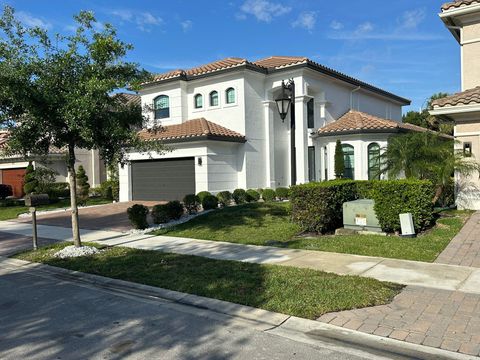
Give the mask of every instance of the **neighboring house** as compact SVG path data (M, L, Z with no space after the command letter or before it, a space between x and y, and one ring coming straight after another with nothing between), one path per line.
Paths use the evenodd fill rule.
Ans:
M119 170L121 201L182 199L183 195L206 190L214 193L237 188L274 188L291 185L290 144L290 115L282 122L275 101L282 92L282 80L294 79L295 85L295 115L296 119L295 142L296 183L334 179L334 162L335 140L342 139L347 166L346 175L356 179L367 179L373 177L374 157L385 145L390 134L419 128L401 124L402 106L410 104L408 100L302 57L279 57L275 56L253 62L238 58L228 58L188 70L178 70L155 76L153 81L143 84L139 94L143 108L154 109L147 113L149 120L140 134L145 140L160 140L168 144L173 150L164 154L129 152L129 163ZM157 123L163 127L159 132L150 130Z
M14 197L21 197L24 195L23 188L24 179L26 167L28 166L28 161L21 157L11 156L13 157L0 157L0 183L12 186L13 193ZM76 149L77 166L83 165L89 179L89 183L92 187L99 186L102 182L106 180L106 171L104 163L100 158L97 150L92 150ZM32 156L31 158L34 168L41 167L46 167L57 172L56 182L68 182L68 175L66 163L66 152L61 149L54 148L52 147L48 155L44 157L38 157ZM0 152L8 137L8 131L0 131Z
M461 82L462 92L432 102L433 108L430 114L455 122L455 129L454 134L457 141L456 148L463 151L467 156L471 156L473 161L480 161L480 0L461 0L448 3L442 6L440 17L461 46L461 69L462 75ZM461 209L471 209L480 210L480 184L479 173L466 177L456 174L457 206Z

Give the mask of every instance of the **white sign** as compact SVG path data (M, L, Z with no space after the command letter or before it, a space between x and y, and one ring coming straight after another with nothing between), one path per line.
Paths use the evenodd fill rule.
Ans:
M367 226L367 219L366 217L357 215L355 218L355 225L360 226Z

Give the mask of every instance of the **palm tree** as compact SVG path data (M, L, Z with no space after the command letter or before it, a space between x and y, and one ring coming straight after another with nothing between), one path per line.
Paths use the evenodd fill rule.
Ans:
M453 140L432 132L419 132L399 135L391 137L387 147L384 152L380 157L380 161L382 165L381 172L388 174L389 178L397 178L403 175L407 178L414 178L424 180L430 180L435 186L435 194L432 200L435 203L439 200L449 186L451 186L453 177L455 173L461 174L465 176L469 176L476 172L480 174L480 164L471 158L466 158L462 152L454 150L454 142Z

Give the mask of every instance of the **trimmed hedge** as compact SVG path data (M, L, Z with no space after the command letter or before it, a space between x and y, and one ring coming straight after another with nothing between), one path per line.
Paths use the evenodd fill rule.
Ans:
M208 210L217 209L218 207L218 200L215 196L210 194L205 196L202 201L202 207L204 210Z
M276 195L275 190L271 189L264 189L262 193L262 199L266 202L271 202L275 200L276 199Z
M292 217L293 221L301 226L304 231L322 233L330 232L343 226L343 203L361 198L369 198L375 201L374 208L383 231L392 232L400 230L399 213L412 213L416 230L421 231L433 224L434 220L432 199L434 195L434 187L431 182L422 180L395 180L367 181L335 180L330 181L293 186L291 190Z
M227 191L222 191L217 194L217 198L219 201L219 202L222 207L229 206L231 202L233 197L231 192Z
M357 191L357 186L354 181L346 180L336 180L318 183L310 183L291 187L291 193L290 200L292 208L292 220L301 226L303 230L309 232L324 233L335 230L343 225L343 215L342 208L344 202L351 201L358 198Z
M199 199L199 202L202 203L203 203L204 198L207 196L212 195L210 192L206 191L202 191L197 194L197 195Z
M135 229L146 229L148 226L147 216L149 212L149 208L145 206L140 204L134 204L133 206L127 209L127 211L128 217L132 225Z
M423 230L432 225L434 221L432 200L434 196L434 186L430 181L424 180L400 180L378 181L373 182L372 198L376 201L374 208L381 226L385 232L401 231L399 214L404 213L412 213L415 229L419 231Z
M290 190L288 188L282 187L280 187L275 190L276 194L276 197L280 200L284 200L289 199L290 194Z
M193 214L197 212L200 205L200 201L198 196L194 194L189 194L184 196L183 202L188 214Z
M167 223L172 220L177 220L182 216L184 212L184 208L182 204L178 201L171 201L166 204L156 205L153 207L151 213L154 223L157 224Z
M245 203L247 200L247 194L245 190L241 189L235 189L233 193L233 199L235 203L237 205Z
M10 185L4 184L0 184L0 199L2 199L2 200L9 196L12 196L13 194L12 188Z
M257 202L260 198L260 193L253 189L250 189L246 191L247 197L247 202Z

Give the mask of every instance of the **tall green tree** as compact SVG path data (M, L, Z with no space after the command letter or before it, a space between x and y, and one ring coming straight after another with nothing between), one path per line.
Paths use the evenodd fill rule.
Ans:
M38 181L36 176L36 172L31 162L29 162L25 172L23 189L24 189L25 194L29 195L35 192L37 188L38 184Z
M335 178L340 179L344 177L345 169L345 161L344 154L341 142L339 139L336 142L335 152L334 157L334 164Z
M139 68L137 64L125 61L125 56L133 47L118 39L116 30L108 24L98 31L93 13L84 11L75 16L76 30L73 35L50 34L40 27L26 28L16 19L14 9L6 5L0 18L0 126L8 127L10 135L5 152L9 154L21 154L26 157L30 154L47 155L51 146L66 150L71 199L73 240L76 246L81 246L78 222L76 172L76 148L97 149L107 164L124 163L127 149L134 148L140 151L163 150L162 144L141 141L136 130L143 125L144 118L139 105L128 105L119 97L110 95L118 89L135 88L139 83L148 79L149 74Z
M403 115L402 120L404 123L408 123L422 127L431 130L451 135L453 134L453 124L443 123L434 116L430 115L429 111L433 109L432 102L435 100L443 98L450 94L440 92L432 95L426 102L426 106L423 110L419 111L410 111Z

